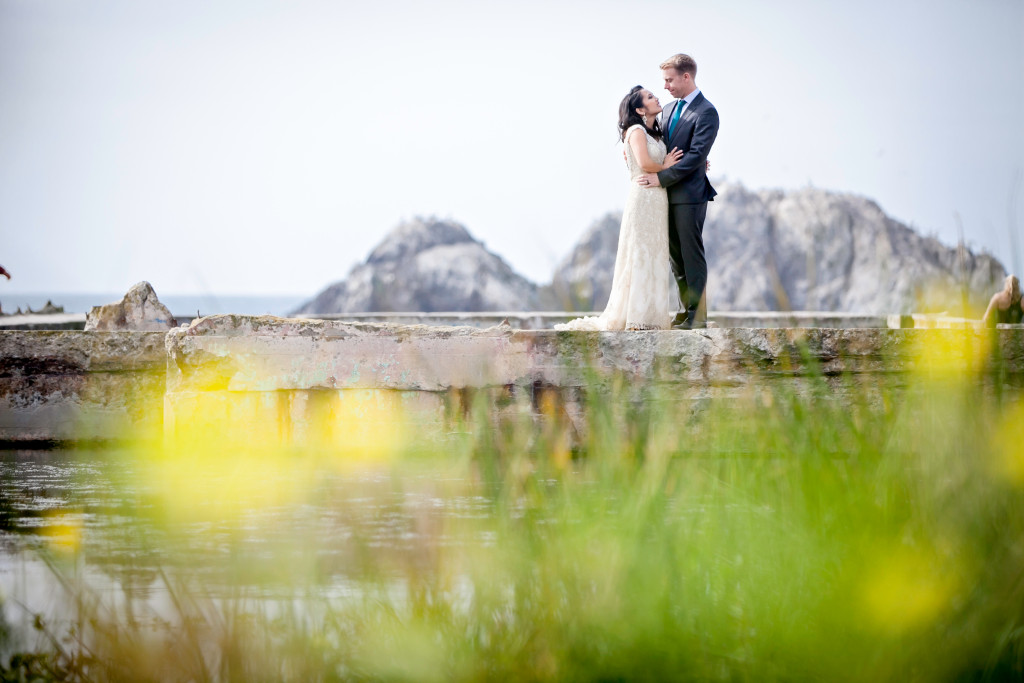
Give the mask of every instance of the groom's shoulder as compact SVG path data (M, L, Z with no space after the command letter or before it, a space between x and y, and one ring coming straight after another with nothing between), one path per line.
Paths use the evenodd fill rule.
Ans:
M713 104L701 92L701 100L694 104L698 104L696 113L701 119L710 121L717 125L719 117L717 110Z
M708 109L713 110L717 112L717 109L715 107L702 91L700 94L700 100L697 104L703 109Z

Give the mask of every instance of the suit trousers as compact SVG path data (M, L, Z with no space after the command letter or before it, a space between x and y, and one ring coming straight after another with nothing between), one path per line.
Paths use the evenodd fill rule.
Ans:
M669 204L669 254L672 268L679 292L680 301L688 322L702 324L706 322L706 305L704 296L707 280L707 268L702 233L707 210L707 201L700 203L678 204ZM676 322L680 322L684 312L682 309L677 316Z

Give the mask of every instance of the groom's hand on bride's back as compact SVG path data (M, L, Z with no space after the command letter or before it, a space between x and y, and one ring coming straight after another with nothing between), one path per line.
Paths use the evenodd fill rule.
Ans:
M637 184L646 187L660 187L660 182L659 177L655 172L638 176L636 180ZM706 159L706 171L710 169L710 162Z

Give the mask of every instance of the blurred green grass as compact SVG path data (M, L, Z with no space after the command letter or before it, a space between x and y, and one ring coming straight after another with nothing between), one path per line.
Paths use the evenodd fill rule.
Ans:
M4 666L2 680L18 680L32 665L43 680L392 681L664 681L953 681L1020 680L1024 671L1024 418L1019 379L996 370L938 368L918 375L824 377L752 385L711 400L682 400L670 390L614 382L584 399L581 420L556 391L540 392L534 410L497 409L484 393L453 415L442 442L402 437L399 414L386 451L350 463L351 449L310 448L228 452L133 452L125 456L134 466L116 482L124 494L99 516L118 520L100 525L58 525L39 550L72 608L71 626L42 618L52 646ZM108 563L123 597L115 601L82 578L86 563ZM153 595L162 596L170 610L153 608Z

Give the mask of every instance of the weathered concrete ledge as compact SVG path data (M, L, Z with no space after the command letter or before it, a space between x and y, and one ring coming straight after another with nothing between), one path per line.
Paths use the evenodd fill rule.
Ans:
M621 385L663 400L685 401L730 398L758 388L787 387L801 391L820 384L822 376L838 395L915 373L973 374L999 363L1005 376L1024 376L1024 331L863 329L728 329L594 333L515 330L505 325L490 328L405 326L390 324L213 315L167 335L168 370L164 420L167 435L180 435L201 425L203 429L258 434L258 440L302 441L331 430L330 425L345 424L344 434L333 433L332 444L360 435L357 443L372 441L372 434L387 434L396 412L421 435L436 434L467 389L491 401L494 410L512 403L519 410L543 411L537 396L552 398L575 423L587 398Z
M596 333L515 330L506 324L484 329L223 315L203 318L169 332L0 332L0 440L122 438L161 430L171 436L197 428L245 430L256 424L272 429L277 438L302 441L319 425L334 424L341 430L386 431L395 409L423 428L443 422L467 391L536 411L538 393L561 393L570 402L607 391L613 385L655 389L670 400L727 398L760 387L785 386L800 390L826 379L840 395L854 383L868 385L917 373L958 373L985 378L985 369L999 367L1003 380L1024 385L1024 329L929 329L723 328L689 332L667 331Z
M601 312L537 312L507 311L501 312L380 312L304 315L299 318L351 322L389 323L407 325L492 327L506 322L511 328L525 330L550 330L555 325L585 315L599 315ZM886 327L891 316L869 314L810 311L778 312L772 311L754 312L709 311L708 320L724 328L748 327L761 328L808 327L862 328L879 328Z
M166 357L164 347L165 332L6 331L0 333L0 441L38 441L108 439L152 436L161 430Z
M919 369L929 358L921 349L928 344L941 344L946 362L974 365L973 348L990 347L1011 374L1024 371L1024 330L955 330L788 328L725 328L694 331L659 331L595 333L515 330L506 325L483 329L238 316L212 316L167 333L168 393L210 386L212 374L221 388L232 391L369 388L401 390L440 391L462 387L524 385L539 382L556 386L588 384L603 372L625 372L637 380L680 385L748 384L771 374L893 373Z

